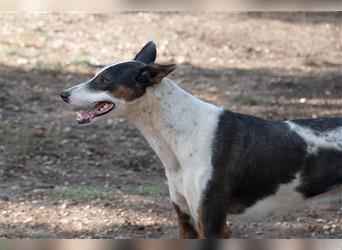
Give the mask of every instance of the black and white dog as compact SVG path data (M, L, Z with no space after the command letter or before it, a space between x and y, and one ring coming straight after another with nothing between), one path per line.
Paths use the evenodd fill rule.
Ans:
M264 120L253 116L236 113L200 100L184 90L167 77L176 67L172 65L155 64L156 48L154 42L148 42L133 60L116 63L103 68L90 80L66 90L61 94L62 99L69 104L81 106L94 105L93 108L78 117L78 123L89 123L99 116L109 113L122 116L137 126L161 160L165 167L171 199L179 219L179 234L181 238L210 238L219 237L226 238L230 236L230 231L226 225L226 218L246 219L261 218L284 211L306 199L327 191L334 186L342 184L342 118L303 119L281 122Z

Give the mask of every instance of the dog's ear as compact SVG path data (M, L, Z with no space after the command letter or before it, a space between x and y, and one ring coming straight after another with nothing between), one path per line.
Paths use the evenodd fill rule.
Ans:
M142 62L146 64L149 64L155 62L156 58L157 51L156 50L156 46L154 42L152 40L145 45L135 57L134 60L137 60Z
M175 64L166 65L162 65L154 63L152 63L143 68L139 75L137 76L137 80L142 83L146 86L150 86L154 84L160 83L162 79L168 75L173 71L175 70L176 66Z

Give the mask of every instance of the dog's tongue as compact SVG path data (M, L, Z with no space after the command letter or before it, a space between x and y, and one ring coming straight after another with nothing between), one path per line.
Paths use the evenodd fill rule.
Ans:
M109 104L105 102L98 102L93 108L86 112L82 115L80 113L77 118L77 119L80 124L89 122L94 119L97 115L99 115L104 112L107 108Z

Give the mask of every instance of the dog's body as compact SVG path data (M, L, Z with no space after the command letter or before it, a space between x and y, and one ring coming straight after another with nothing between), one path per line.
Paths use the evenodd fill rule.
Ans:
M118 113L137 126L161 160L165 167L171 199L179 218L180 238L192 238L229 237L230 233L226 225L226 216L237 219L254 219L279 213L306 199L322 193L337 185L342 184L342 118L297 120L282 122L267 121L262 119L229 111L202 101L186 92L165 76L173 70L173 66L166 67L156 66L146 69L138 64L129 62L114 65L111 74L114 78L117 71L124 72L125 67L137 67L141 70L134 71L136 81L145 84L141 95L141 86L137 87L135 82L121 86L121 81L102 92L96 79L108 69L108 67L88 82L64 93L63 99L74 104L97 102L97 106L104 101L113 105L108 112L115 108ZM154 44L147 44L135 59L147 63L154 62L153 50ZM82 118L82 122L92 120L101 109L89 113ZM86 97L91 91L91 97Z

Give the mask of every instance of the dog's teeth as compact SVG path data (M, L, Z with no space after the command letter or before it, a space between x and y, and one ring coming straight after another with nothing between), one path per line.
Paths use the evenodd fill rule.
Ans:
M83 119L82 118L82 114L79 112L77 112L76 115L77 115L76 119L79 120Z

